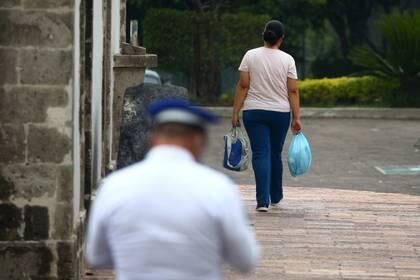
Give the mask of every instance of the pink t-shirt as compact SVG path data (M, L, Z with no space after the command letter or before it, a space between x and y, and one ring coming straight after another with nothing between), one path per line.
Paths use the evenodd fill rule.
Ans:
M287 82L287 78L298 79L295 62L292 56L278 49L272 49L264 47L260 47L248 51L245 55L239 67L239 71L250 72L250 85L247 96L244 102L243 110L250 110L257 109L284 112L290 112L290 106L288 97Z

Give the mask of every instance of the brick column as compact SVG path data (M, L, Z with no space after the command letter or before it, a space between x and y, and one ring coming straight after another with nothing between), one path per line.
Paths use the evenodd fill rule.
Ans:
M47 1L43 0L1 0L0 5L0 245L0 279L76 279L79 269L75 261L78 247L73 219L73 151L73 83L74 1L70 0Z

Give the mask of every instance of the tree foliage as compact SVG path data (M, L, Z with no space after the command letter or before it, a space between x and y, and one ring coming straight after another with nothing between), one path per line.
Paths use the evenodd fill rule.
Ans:
M238 67L246 51L261 45L264 25L271 17L264 15L255 15L241 11L240 13L234 14L229 13L225 14L221 17L221 42L219 47L221 52L221 60L222 66Z
M371 42L371 19L379 14L388 13L397 6L408 5L410 0L263 0L256 1L251 0L127 0L136 15L130 13L129 17L137 17L144 31L141 35L144 44L150 51L158 54L161 68L173 72L183 72L189 79L188 87L193 94L205 99L215 99L221 90L221 72L227 67L237 67L246 50L262 45L261 35L264 24L268 19L277 19L283 22L286 28L286 38L281 48L290 54L296 59L300 77L306 77L305 69L314 77L348 75L361 69L350 60L350 51L355 47L365 45L371 50L383 48ZM379 54L384 57L382 50Z
M399 4L402 0L327 0L322 10L324 15L330 22L339 38L343 57L348 55L352 47L364 44L371 44L368 35L369 30L368 26L369 20L375 10L380 8L387 10L394 6Z
M170 71L175 71L188 72L189 70L191 58L193 53L194 14L189 11L177 11L170 9L152 9L148 11L147 16L144 21L144 30L143 37L144 43L150 52L159 54L159 65L164 69Z
M205 99L211 99L216 98L220 90L220 71L229 66L237 67L246 51L261 44L261 36L265 22L269 20L268 16L253 15L245 12L234 14L225 13L221 16L214 12L197 13L192 11L186 11L167 9L151 9L147 14L144 24L144 42L150 52L158 53L161 68L168 71L179 71L184 73L191 79L189 88L199 96Z
M420 12L416 11L411 14L407 12L400 13L396 12L392 14L384 16L378 21L378 27L387 45L383 48L378 47L372 48L366 47L358 47L354 48L351 55L353 62L364 67L372 72L372 73L387 79L395 79L399 80L402 88L406 91L414 92L420 94L418 88L420 85Z

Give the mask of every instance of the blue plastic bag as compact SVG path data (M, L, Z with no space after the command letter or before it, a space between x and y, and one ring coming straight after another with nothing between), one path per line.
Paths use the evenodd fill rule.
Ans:
M249 146L248 142L246 138L243 134L241 129L239 125L236 127L231 129L228 134L224 136L225 147L223 163L224 168L234 171L242 171L248 169L249 159L249 150L248 146Z
M312 160L311 150L308 142L306 138L301 131L296 134L294 134L288 150L288 165L291 175L294 177L301 175L305 173L310 169Z

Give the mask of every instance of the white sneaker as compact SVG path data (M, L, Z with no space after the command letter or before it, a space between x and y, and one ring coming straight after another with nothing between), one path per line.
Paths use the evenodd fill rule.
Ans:
M271 206L276 207L280 205L280 202L276 203L271 203Z
M257 206L256 211L261 212L268 212L268 207L262 206L259 207L258 208Z

